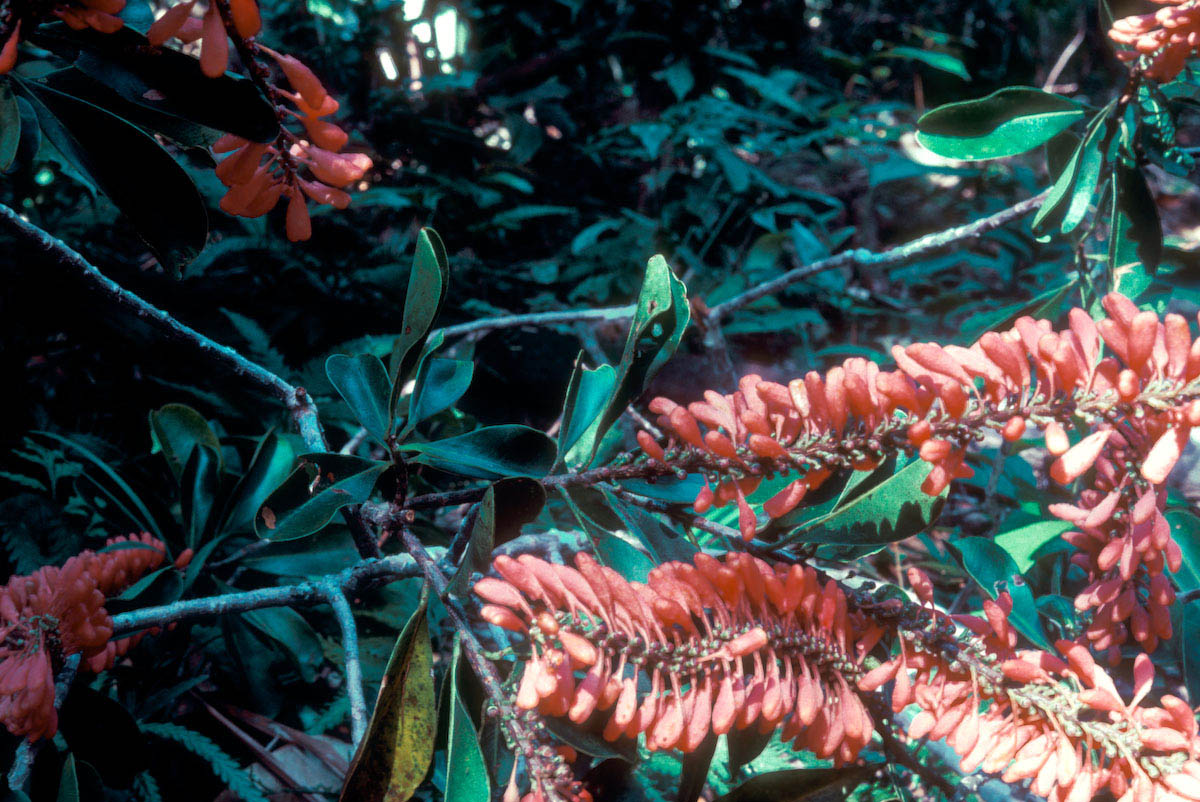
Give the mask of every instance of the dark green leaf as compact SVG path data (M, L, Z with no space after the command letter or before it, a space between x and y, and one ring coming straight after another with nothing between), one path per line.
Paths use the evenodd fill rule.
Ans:
M880 57L889 58L909 59L925 64L930 67L950 74L960 78L965 81L970 81L971 77L961 59L947 53L905 46L896 46L881 54Z
M140 125L176 138L183 144L202 146L214 140L221 131L259 142L270 142L278 135L279 125L274 110L250 80L227 73L215 79L204 75L196 58L171 48L152 48L142 34L127 26L111 35L92 30L74 31L60 23L40 28L31 38L40 45L69 60L74 60L77 73L90 81L93 87L84 98L116 111Z
M336 513L345 506L362 503L368 499L378 479L391 464L346 455L317 453L300 456L301 464L284 482L268 496L255 518L255 531L261 537L275 541L289 540L308 536L325 527Z
M606 409L616 385L617 373L611 365L604 364L592 370L582 365L582 351L577 360L568 388L563 410L563 424L560 429L558 440L559 459L574 466L589 461L596 448L596 437L600 423L600 416Z
M453 405L468 390L474 371L473 361L428 356L428 351L421 361L417 371L414 388L403 432L408 432L418 423L431 417ZM440 339L440 334L434 337Z
M1185 592L1200 591L1200 518L1189 509L1172 508L1164 514L1170 526L1172 538L1178 545L1183 555L1179 571L1173 574L1174 580L1181 590Z
M1040 648L1050 650L1051 645L1046 637L1040 621L1032 591L1011 557L998 545L990 540L979 537L970 537L957 540L948 544L953 553L958 557L964 569L993 600L1004 590L1012 597L1013 607L1009 620L1018 631Z
M1071 100L1030 87L1006 87L984 98L943 105L923 115L918 122L918 139L926 148L944 157L963 160L980 160L1015 155L1040 146L1085 116L1083 108Z
M16 159L22 134L22 124L20 110L16 98L11 91L6 81L0 80L0 173L6 172Z
M1070 234L1084 219L1091 206L1106 159L1107 155L1101 148L1106 127L1102 124L1095 124L1082 144L1075 177L1069 199L1066 204L1060 229L1063 234ZM1035 223L1034 230L1038 230Z
M306 683L314 682L317 677L317 669L325 660L320 640L310 624L296 611L287 607L274 607L249 611L242 614L246 621L268 639L278 643Z
M152 452L161 450L175 478L179 480L194 449L198 446L207 446L219 456L222 450L219 439L203 416L187 405L174 403L166 405L149 413L150 428L153 445Z
M391 427L391 416L389 410L389 395L391 388L386 369L381 360L370 354L347 355L343 354L334 354L327 359L325 366L327 377L348 405L358 421L380 444L386 444L386 439Z
M844 505L835 507L829 514L811 523L803 530L789 536L789 540L812 543L875 546L904 539L925 530L937 518L947 494L947 490L936 496L928 496L920 488L932 467L922 460L915 460L891 476L860 495L855 495Z
M1196 698L1200 691L1200 638L1195 637L1195 633L1200 632L1200 600L1194 600L1182 605L1182 619L1180 631L1188 636L1180 638L1184 678L1189 694L1189 699Z
M1072 528L1069 523L1059 520L1045 520L1022 526L996 534L994 540L1010 556L1019 572L1023 573L1028 570L1047 545L1057 541L1063 533Z
M456 639L451 665L452 669L448 678L450 687L449 704L450 702L446 782L444 798L445 802L489 802L491 795L491 786L487 768L474 724L459 691L460 645Z
M394 415L404 381L420 355L426 337L444 302L449 280L449 265L445 247L436 232L424 227L419 234L405 299L402 331L395 340L388 367L393 383L390 406Z
M573 724L568 720L547 716L541 720L546 729L554 738L571 746L579 752L602 760L616 758L632 763L638 762L638 753L636 741L626 738L622 738L615 742L606 741L599 733L589 731Z
M1143 170L1118 162L1115 169L1116 205L1121 214L1128 222L1127 226L1122 228L1121 235L1136 243L1136 256L1152 276L1162 260L1163 232L1157 204L1150 191Z
M1061 173L1056 176L1053 184L1032 222L1033 233L1040 235L1054 227L1061 226L1066 229L1068 211L1076 191L1076 182L1081 176L1083 164L1094 165L1098 154L1098 137L1103 133L1105 114L1098 114L1089 125L1087 134L1068 160ZM1087 194L1084 204L1090 200L1090 192L1094 190L1094 178L1092 190L1084 189Z
M295 453L290 441L279 436L272 430L261 439L246 470L231 493L231 505L223 525L224 530L237 530L252 525L256 514L270 493L286 479L295 461Z
M546 475L552 467L557 453L554 442L541 431L519 425L499 425L481 428L456 437L425 443L406 443L399 446L404 450L417 454L414 461L456 474L487 479L494 479L509 476L524 476L539 478Z
M75 758L73 754L68 754L63 765L57 797L57 802L79 802L80 798L79 788L76 770Z
M719 798L716 802L841 802L849 797L852 791L859 785L870 780L878 769L877 765L866 765L841 768L796 769L760 774L746 781L727 794Z
M189 548L197 548L203 541L220 487L220 471L219 454L206 445L200 445L192 450L180 479L182 515L186 529L186 543Z
M427 612L428 589L399 637L389 661L367 732L355 755L340 796L341 802L359 802L363 800L378 800L382 802L404 802L411 797L425 776L433 756L437 715L432 671L433 657L429 636Z
M476 571L485 572L490 562L494 544L496 513L495 493L493 487L488 487L483 498L479 504L466 548L457 571L448 586L449 591L452 595L463 596L468 593L471 576Z
M161 262L176 272L198 254L206 242L208 226L204 203L187 174L154 139L122 119L94 105L34 82L18 81L16 85L33 106L44 134L81 175L104 193L122 212Z
M694 802L701 797L701 792L705 785L709 770L717 744L718 736L711 732L700 745L693 751L683 755L679 784L675 796L676 802Z

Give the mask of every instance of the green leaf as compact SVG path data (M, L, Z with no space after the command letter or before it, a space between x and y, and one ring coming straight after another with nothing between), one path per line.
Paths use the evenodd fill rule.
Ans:
M682 756L679 783L675 795L676 802L694 802L701 798L701 793L705 784L716 748L718 739L716 734L710 733L695 750Z
M367 733L355 754L339 799L343 802L378 800L382 802L404 802L411 797L424 778L433 756L437 716L432 669L433 659L427 616L428 592L426 587L419 604L396 642L383 679Z
M17 79L15 84L35 110L43 133L79 173L107 196L121 211L163 265L177 271L198 254L207 240L208 225L204 202L187 174L155 140L136 127L106 110L41 84Z
M1106 126L1097 122L1091 129L1080 147L1080 153L1072 189L1064 211L1060 229L1063 234L1068 234L1075 230L1084 219L1091 205L1106 159L1106 154L1101 147ZM1038 214L1049 206L1049 197ZM1036 221L1033 229L1036 234L1037 228Z
M509 476L523 476L538 478L545 476L553 467L557 454L554 442L541 431L520 425L498 425L485 427L458 436L425 443L404 443L399 448L417 454L414 461L452 473L479 478L494 479Z
M1023 574L1032 567L1040 550L1047 545L1058 540L1063 533L1072 528L1068 522L1057 520L1046 520L1025 525L997 534L994 540L1012 559L1018 571Z
M292 540L313 534L325 527L339 510L346 506L366 502L378 480L391 464L341 454L311 453L300 456L300 464L284 482L270 494L259 510L255 520L255 529L259 537L274 541Z
M22 125L20 111L16 98L11 92L6 81L0 81L0 173L6 172L16 159L20 143L22 131Z
M200 445L192 450L180 479L181 497L181 510L186 531L186 543L189 548L197 548L203 541L220 487L220 454L207 445Z
M63 764L57 796L57 802L79 802L80 796L74 755L69 752Z
M625 538L633 536L623 531L621 522L605 504L598 491L588 487L560 488L558 490L591 543L598 561L616 571L630 581L645 582L656 564L648 555Z
M1060 96L1029 87L1006 87L984 98L943 105L923 115L918 122L918 141L929 150L944 157L962 160L983 160L1019 154L1041 145L1083 118L1084 110L1079 104Z
M444 302L449 280L449 265L445 247L436 232L424 227L419 234L405 298L402 331L394 342L388 367L393 383L390 402L390 410L394 416L404 381L420 355L426 337Z
M199 446L207 446L219 456L222 450L219 439L203 416L192 408L184 404L172 403L148 413L153 446L152 453L161 450L174 477L179 480L194 449Z
M1099 166L1095 159L1100 158L1097 137L1103 133L1105 116L1102 112L1092 119L1087 134L1076 148L1055 180L1032 222L1032 231L1040 236L1051 228L1061 226L1066 229L1068 222L1067 216L1076 194L1076 182L1082 178L1086 185L1086 177L1083 173L1085 162L1090 170L1094 166L1098 174ZM1091 189L1081 188L1086 196L1082 203L1084 211L1096 184L1094 175ZM1079 211L1080 218L1084 212Z
M676 277L661 255L656 255L649 260L621 360L618 366L613 390L593 436L593 452L585 462L590 461L608 429L624 411L629 402L673 355L687 327L690 317L685 285Z
M1000 546L990 540L979 537L967 537L952 542L947 545L960 561L964 569L991 598L995 600L1001 591L1007 590L1013 600L1013 609L1009 620L1018 631L1040 648L1050 651L1051 645L1042 628L1033 594L1014 561Z
M359 423L381 444L386 444L391 425L391 415L389 409L389 397L391 386L386 369L380 359L370 354L347 355L335 354L328 358L325 364L326 376L349 406Z
M1173 579L1183 592L1200 591L1200 518L1190 510L1179 508L1171 508L1164 513L1170 526L1172 538L1180 548L1182 555L1180 570L1173 574Z
M302 615L289 607L274 607L249 611L241 614L246 621L268 639L278 644L300 674L304 682L311 683L317 679L317 669L325 660L319 637Z
M449 728L447 744L447 764L444 802L490 802L491 786L487 768L472 719L460 695L458 674L460 669L460 642L456 639L451 662Z
M295 461L295 452L289 440L279 437L273 429L261 438L244 474L240 477L231 494L232 501L222 528L226 530L236 530L252 526L256 514L271 492L287 478Z
M1189 636L1180 637L1184 678L1190 699L1195 699L1200 692L1200 638L1195 637L1195 633L1200 632L1200 600L1192 600L1182 606L1182 620L1179 631Z
M868 765L839 768L794 769L761 774L751 778L717 800L717 802L837 802L850 798L850 794L858 785L871 780L879 766Z
M896 46L881 54L881 58L889 58L910 59L924 64L930 67L956 76L965 81L970 81L971 77L962 61L958 58L947 53L904 46Z
M617 378L616 370L610 365L603 364L592 370L582 364L582 351L576 361L564 403L562 421L558 438L559 460L575 466L589 461L596 448L601 415L606 409L615 389Z
M930 464L916 459L888 479L857 495L850 494L846 503L835 507L830 513L812 522L804 529L787 537L789 541L862 546L876 546L905 539L925 530L936 520L949 489L936 496L929 496L920 489L931 468Z
M271 104L266 101L251 80L227 73L215 79L204 75L196 58L174 49L151 47L144 35L127 26L109 35L92 30L74 31L60 23L40 27L29 38L75 64L72 73L91 84L86 90L72 77L84 98L113 111L141 126L158 131L186 145L207 146L223 131L257 142L271 142L279 133L279 124Z
M472 574L477 571L486 572L494 547L496 515L495 490L489 485L479 505L468 542L458 569L448 586L448 592L452 595L463 597L469 593L469 584Z
M1152 276L1161 262L1163 249L1163 232L1157 204L1150 191L1143 170L1118 162L1115 169L1115 200L1116 208L1127 223L1120 226L1120 236L1136 243L1136 256ZM1129 263L1123 259L1117 267Z
M636 763L638 759L637 744L635 740L623 737L615 742L606 741L599 732L592 732L573 724L567 719L547 716L540 721L555 740L568 744L579 752L603 760L616 758L631 763Z
M473 378L474 366L473 361L441 357L433 357L428 350L418 366L413 392L409 406L408 417L400 435L406 434L418 423L432 417L450 407L466 393ZM432 338L440 341L441 333Z

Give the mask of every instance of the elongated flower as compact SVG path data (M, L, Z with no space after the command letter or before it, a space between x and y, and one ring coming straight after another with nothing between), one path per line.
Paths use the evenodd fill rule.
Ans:
M984 601L984 617L952 616L953 621L969 630L975 637L940 639L935 629L947 619L939 612L925 629L901 629L899 653L859 680L858 689L871 692L891 681L893 710L899 711L915 704L920 710L909 726L910 737L944 739L962 759L961 768L968 773L980 768L1010 783L1031 780L1031 791L1053 802L1086 802L1108 790L1118 802L1171 802L1200 799L1200 745L1195 718L1187 702L1165 694L1157 707L1146 703L1154 681L1154 665L1145 653L1134 660L1132 697L1128 702L1082 644L1059 640L1059 654L1016 648L1017 639L1009 620L1013 604L1005 593L995 601Z
M140 635L112 641L112 620L103 606L107 596L118 594L149 571L161 565L165 556L162 543L148 535L112 538L107 545L118 549L101 552L86 551L67 560L61 567L46 566L27 576L14 576L0 591L0 719L11 733L34 740L53 736L57 729L57 715L54 703L54 675L67 655L80 653L85 667L97 672L107 668L136 642Z
M500 578L486 577L475 585L485 621L528 636L531 654L524 664L516 699L519 708L601 725L606 739L643 736L647 749L693 751L709 736L752 727L764 733L779 729L782 737L840 765L853 761L874 733L874 722L854 688L861 660L884 632L879 626L849 610L846 596L834 581L822 582L812 568L770 564L741 553L719 559L698 553L693 564L670 562L653 569L645 584L628 580L582 553L573 567L552 564L531 556L498 557L493 565Z
M1167 609L1174 595L1162 572L1177 568L1181 555L1161 514L1162 487L1200 416L1200 345L1181 316L1141 311L1125 297L1112 293L1102 301L1109 317L1095 322L1082 309L1071 310L1068 328L1055 331L1049 321L1021 317L1009 331L987 333L969 347L921 343L892 348L898 369L887 371L862 358L850 359L823 374L813 371L785 385L746 375L732 395L706 391L704 400L684 406L661 397L649 404L670 440L664 446L643 432L638 439L648 458L704 474L709 481L695 501L697 512L736 502L742 536L753 539L759 526L759 510L769 518L783 518L837 471L870 469L896 451L914 452L932 466L922 488L931 495L941 493L952 480L972 475L964 460L969 446L987 428L1012 441L1026 435L1028 423L1041 429L1053 460L1048 473L1060 485L1076 485L1077 503L1052 506L1052 511L1080 528L1064 537L1081 549L1077 563L1087 572L1087 585L1076 602L1080 610L1094 610L1088 636L1098 649L1116 648L1131 636L1149 651L1171 633ZM748 500L766 478L779 474L796 477L760 506Z
M1108 35L1115 42L1129 47L1116 52L1123 61L1132 61L1143 56L1146 61L1144 72L1148 77L1163 83L1174 80L1182 71L1187 61L1200 46L1200 8L1194 0L1152 0L1163 7L1154 12L1124 17L1114 21Z

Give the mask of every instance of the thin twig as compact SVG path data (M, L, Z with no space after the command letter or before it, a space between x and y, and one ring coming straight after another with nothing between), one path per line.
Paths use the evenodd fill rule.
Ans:
M572 310L508 315L485 318L439 329L447 340L458 337L500 329L527 326L542 326L575 323L582 321L615 321L632 317L636 309L635 305L627 305L594 309Z
M363 683L356 624L343 588L337 581L327 580L320 584L332 608L341 632L347 689L350 710L352 742L356 747L365 735L368 721L366 704L363 692Z
M614 488L612 492L619 497L633 504L649 511L669 516L688 526L723 537L730 538L740 542L742 538L738 529L717 523L701 516L696 515L669 503L639 495L620 488Z
M815 274L837 268L854 265L876 267L893 266L982 235L1023 217L1038 209L1047 195L1045 191L996 213L973 222L922 237L911 242L877 253L862 249L847 251L813 263L796 268L772 280L758 285L712 308L709 313L709 320L715 322L758 299L776 292Z
M1042 87L1044 91L1052 91L1068 62L1084 41L1086 32L1086 26L1082 25L1061 53L1051 69Z
M26 220L6 205L0 204L0 219L15 236L17 241L45 254L57 264L75 270L88 287L116 306L149 323L167 340L182 343L203 355L215 366L282 400L295 421L306 448L324 453L327 447L315 404L304 388L294 386L265 368L239 354L235 349L220 344L116 283L64 242ZM380 551L353 510L342 510L360 554L364 557L379 557Z

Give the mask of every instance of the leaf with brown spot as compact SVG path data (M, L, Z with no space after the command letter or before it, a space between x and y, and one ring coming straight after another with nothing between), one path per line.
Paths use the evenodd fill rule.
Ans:
M339 802L404 802L411 797L426 775L433 756L437 715L432 669L432 655L427 618L428 586L423 589L420 603L398 638L384 676L368 730L352 762Z

